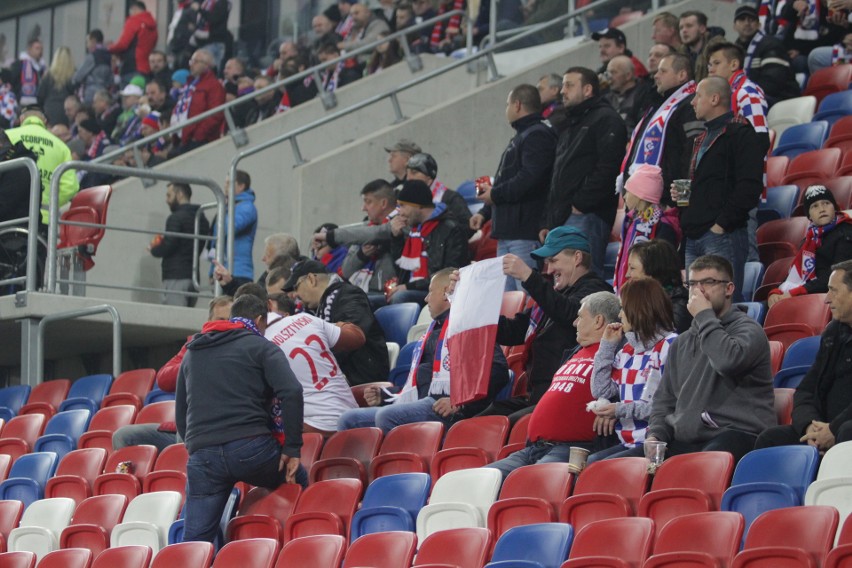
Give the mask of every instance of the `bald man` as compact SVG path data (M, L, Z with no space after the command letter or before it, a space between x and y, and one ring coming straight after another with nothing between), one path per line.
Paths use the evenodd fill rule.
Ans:
M173 117L172 124L178 124L213 108L225 103L225 90L213 71L214 65L213 54L203 48L195 51L189 61L190 71L189 85L196 81L194 89L189 89L183 93L175 107ZM222 114L218 114L184 127L181 132L180 154L191 150L218 138L221 132L224 119Z
M610 89L604 96L616 110L625 122L628 134L632 132L641 117L642 113L648 105L647 101L648 83L644 81L639 81L636 75L635 66L631 58L624 55L619 55L612 58L607 65L607 72L610 82Z
M686 267L698 257L709 254L716 254L729 260L734 268L735 301L742 301L741 292L744 266L748 249L747 223L750 209L757 207L763 187L763 168L765 147L750 124L736 121L731 109L731 90L728 81L718 76L711 76L699 82L692 103L697 118L705 122L705 131L696 138L690 171L691 189L689 205L681 208L680 217L686 245ZM672 198L677 200L677 192L672 189Z

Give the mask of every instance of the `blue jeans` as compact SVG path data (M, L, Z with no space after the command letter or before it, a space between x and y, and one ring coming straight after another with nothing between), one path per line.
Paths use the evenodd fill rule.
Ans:
M563 226L572 226L581 230L589 240L592 260L592 268L599 276L603 277L604 273L604 264L607 244L608 244L611 231L611 227L602 218L595 214L572 213Z
M360 427L379 427L386 434L395 427L404 424L419 422L434 421L444 422L445 426L450 426L452 417L443 418L431 409L437 400L432 397L426 397L413 402L391 404L387 406L355 409L344 412L338 420L338 430L350 429Z
M338 419L338 431L346 430L350 429L368 427L374 427L376 424L376 415L382 407L370 407L366 408L351 409L344 412Z
M831 66L832 55L833 51L833 46L823 46L812 49L807 58L808 69L810 74L814 74L818 70Z
M425 298L428 292L417 290L404 290L394 294L391 298L390 304L410 303L416 303L422 306L425 304Z
M687 273L692 262L697 258L704 255L712 254L724 257L732 264L735 289L733 298L734 302L744 302L742 292L744 267L748 253L748 236L746 227L726 233L718 234L708 231L698 239L686 238L685 261Z
M187 479L185 513L185 541L201 541L214 542L222 513L234 484L240 480L260 487L275 488L285 482L286 470L278 471L282 448L271 434L235 440L227 443L198 449L190 455L187 465ZM296 482L307 488L308 477L305 468L300 465L296 475Z
M219 70L225 54L225 42L211 42L199 48L208 51L212 55L214 62L213 67L214 73Z
M507 254L514 254L523 260L530 268L535 269L536 264L530 254L533 250L539 247L540 243L535 240L498 240L497 245L497 257ZM514 291L519 290L523 291L521 281L507 276L506 281L505 291Z
M141 424L124 426L115 431L112 438L113 449L116 450L129 446L140 445L153 445L160 451L180 441L178 435L173 432L163 432L159 431L159 424Z
M500 470L504 480L514 470L524 466L540 463L550 463L557 462L568 463L569 459L570 449L573 446L591 449L593 445L591 442L577 442L551 443L538 441L533 443L528 442L527 446L523 449L513 453L501 460L492 463L484 467L494 468Z

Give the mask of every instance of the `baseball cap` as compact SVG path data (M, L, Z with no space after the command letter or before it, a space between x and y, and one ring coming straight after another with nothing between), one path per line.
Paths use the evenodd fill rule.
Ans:
M131 83L124 87L124 89L120 93L121 96L141 96L144 94L142 89L138 86Z
M615 40L618 44L625 45L627 43L625 34L617 28L608 28L598 32L592 33L591 38L596 41L606 38Z
M299 279L309 274L324 274L328 272L326 266L319 261L311 260L304 260L292 265L290 278L286 282L283 287L283 292L290 292L294 290Z
M421 153L422 151L419 145L408 139L401 139L390 147L386 147L384 151L389 152L397 151L407 153L412 155Z
M736 10L734 19L735 21L739 19L745 17L749 17L758 20L758 13L757 9L753 6L749 5L740 5Z
M543 246L531 252L531 256L541 260L551 257L566 249L577 250L590 253L590 245L588 239L584 233L575 227L567 226L561 226L549 231Z

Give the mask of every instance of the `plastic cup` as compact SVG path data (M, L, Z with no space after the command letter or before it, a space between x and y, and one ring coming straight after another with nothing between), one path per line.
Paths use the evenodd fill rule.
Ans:
M656 470L664 461L667 443L660 441L646 441L643 443L645 456L648 461L648 470L652 475Z
M676 205L680 207L689 206L691 194L691 179L677 179L672 181L677 195Z
M584 468L590 451L584 448L570 446L569 461L569 469L572 473L579 474Z

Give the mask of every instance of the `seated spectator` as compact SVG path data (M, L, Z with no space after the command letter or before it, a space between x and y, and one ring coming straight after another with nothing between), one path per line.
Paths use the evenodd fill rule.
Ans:
M732 265L724 258L716 255L706 255L696 259L689 268L689 310L694 318L693 325L672 344L663 377L654 399L645 441L662 441L667 443L666 456L699 451L726 451L734 455L735 462L752 449L758 434L776 423L773 388L768 341L762 327L743 312L732 308L734 290Z
M286 85L279 104L278 112L297 106L314 98L318 93L318 87L312 79L291 82ZM300 55L284 60L279 70L278 81L283 80L298 74L304 71L310 67L308 59L305 55L299 54Z
M434 204L442 203L447 206L447 215L463 228L467 239L472 235L472 231L469 229L471 214L466 202L462 196L455 191L449 188L437 179L438 169L437 163L431 155L426 153L419 153L411 156L406 165L406 180L421 180L429 186Z
M368 7L366 3L352 3L350 9L350 15L354 24L350 34L336 46L343 52L350 52L375 41L380 38L381 33L389 33L390 31L388 24L384 19L376 16ZM362 55L357 58L362 62L366 61L366 56Z
M637 278L652 278L658 281L666 291L670 298L673 308L675 331L682 333L689 329L693 318L687 307L688 299L688 294L683 282L680 267L680 259L676 249L667 241L655 239L638 242L631 246L628 252L627 270L625 280Z
M450 276L456 268L448 267L433 275L429 287L426 304L433 320L424 336L420 339L412 357L411 370L403 388L396 396L376 387L368 387L365 391L365 399L370 407L347 411L339 419L338 430L372 426L380 427L386 435L395 426L414 422L439 421L448 426L458 420L474 416L486 407L508 381L508 369L505 358L498 345L494 345L488 396L483 399L457 407L451 404L449 394L453 375L449 363L448 342L444 340L448 325Z
M562 99L561 95L562 83L562 76L555 73L551 73L541 77L537 85L542 104L542 117L546 119L550 117L554 112L562 108Z
M317 87L323 91L328 92L332 92L361 78L362 73L357 65L351 60L343 60L326 68L322 75L322 84ZM328 43L323 45L318 49L317 57L321 63L325 63L333 61L341 56L341 52L337 45Z
M169 94L172 99L176 101L180 99L181 91L186 87L189 76L189 71L186 69L178 69L172 73L171 80L171 87Z
M343 40L334 30L336 24L329 18L327 14L323 13L316 16L312 19L312 28L314 36L311 49L315 57L319 46L325 43L332 43L337 44Z
M398 39L392 39L377 46L369 60L365 72L366 76L376 74L401 61L402 55ZM384 32L379 35L380 39L388 36L390 32Z
M103 89L96 92L93 98L92 108L101 127L105 132L110 133L114 131L117 123L118 118L121 113L121 105L114 101L108 90Z
M429 48L432 53L442 53L448 55L453 51L463 46L464 36L461 32L461 28L462 16L456 15L447 20L438 21L433 27L429 41ZM451 11L466 10L466 0L438 0L438 16Z
M619 301L611 292L593 292L583 299L573 324L576 329L577 344L555 372L549 385L532 411L525 448L487 466L500 470L504 478L517 468L538 463L567 462L571 445L593 450L595 441L595 415L585 409L587 404L592 399L591 386L593 362L600 345L601 338L608 325L618 321Z
M292 266L290 277L284 285L283 291L293 295L312 313L331 323L348 322L356 324L364 333L367 339L363 347L347 353L335 352L341 368L351 385L355 385L383 380L388 376L390 370L388 352L384 334L370 307L366 294L359 288L345 281L335 274L329 274L322 263L311 260L302 260Z
M795 391L791 425L782 425L767 429L758 437L755 448L804 443L816 447L822 454L836 444L852 440L852 416L850 410L852 403L852 371L850 353L850 344L852 317L852 261L847 260L833 266L828 285L827 303L830 307L833 319L823 331L815 361Z
M73 137L70 130L68 126L63 124L58 124L50 127L50 132L58 138L67 144Z
M594 373L591 388L592 398L598 400L593 411L596 416L595 429L599 435L608 436L615 431L621 443L591 455L588 462L617 457L644 456L643 445L654 396L661 382L671 345L677 336L674 327L672 308L668 295L657 281L647 278L628 280L621 291L621 323L610 323L604 332L594 362ZM601 399L615 399L619 402L606 402Z
M169 89L166 83L158 78L156 78L149 81L145 87L145 94L151 111L155 111L162 115L171 116L176 102L169 97Z
M661 170L658 166L642 164L634 171L625 184L624 200L626 212L621 230L621 242L616 263L613 286L618 291L627 279L628 261L628 252L634 244L651 239L661 239L669 242L677 249L681 236L677 211L675 208L662 209L660 202L663 191L663 181Z
M206 111L224 104L225 100L224 89L214 72L214 61L211 53L200 48L193 55L190 61L191 80L183 92L175 107L172 121L173 125L181 124ZM179 152L184 153L201 146L219 137L224 123L224 118L222 114L218 113L201 121L183 127L181 131Z
M122 113L117 117L116 125L110 137L123 147L137 138L138 138L141 121L137 114L140 99L143 94L142 89L136 85L131 83L126 86L121 92Z
M402 183L407 177L407 167L408 161L413 155L422 153L421 147L409 139L401 139L390 147L386 147L385 150L388 154L387 160L388 166L388 170L394 178L388 183L398 192Z
M282 94L277 90L273 89L266 92L257 94L253 98L254 103L245 113L245 122L246 126L258 123L276 114ZM253 88L254 91L259 91L271 85L272 81L269 77L260 75L255 78Z
M87 161L100 157L103 153L105 148L111 144L107 134L101 128L98 122L93 118L87 118L82 120L79 126L79 138L83 141L86 146L86 157Z
M398 198L400 212L390 223L393 237L391 241L391 252L397 266L397 284L387 291L388 303L416 302L422 305L428 290L429 277L447 266L466 266L469 262L465 227L453 220L444 203L434 203L432 192L427 184L419 180L407 180L402 185ZM407 235L402 232L406 226L410 229Z
M839 211L833 195L829 189L821 185L811 185L806 189L803 202L810 223L803 245L794 259L787 278L781 285L770 292L767 302L770 307L782 300L795 296L813 293L824 293L828 291L829 278L833 265L847 260L852 259L852 219L844 211Z
M312 241L311 246L311 257L325 265L329 273L336 274L342 274L342 265L348 251L348 249L342 245L333 247L326 242L321 244L316 241ZM318 233L336 229L338 226L333 223L326 223L314 229L314 233Z

